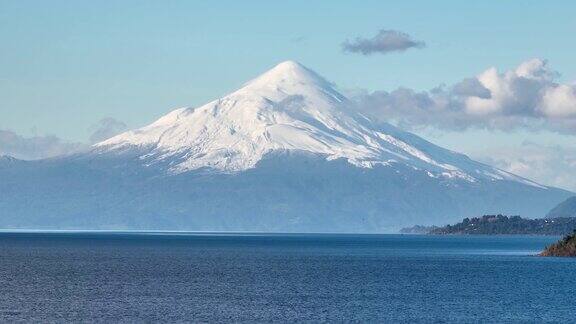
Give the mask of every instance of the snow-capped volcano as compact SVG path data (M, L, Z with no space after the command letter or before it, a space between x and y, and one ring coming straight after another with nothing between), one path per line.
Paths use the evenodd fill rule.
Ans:
M365 145L364 135L366 131L353 119L336 108L346 99L335 91L328 82L298 63L288 61L278 65L233 93L197 108L184 108L173 111L152 124L140 129L122 134L96 145L114 149L136 146L149 149L151 154L158 160L176 156L180 158L172 171L185 171L206 167L224 171L238 171L252 168L265 154L275 150L301 150L328 155L333 158L343 157L356 161L375 159L377 153L372 147Z
M96 145L97 149L102 152L134 148L142 151L141 158L150 164L168 162L171 173L178 173L203 168L227 172L236 172L252 168L267 154L275 151L296 150L323 155L328 160L343 158L356 167L370 168L376 165L402 164L428 171L431 177L461 178L473 182L478 178L511 179L537 185L524 179L470 160L466 156L443 149L390 125L375 124L370 119L355 112L348 99L338 92L331 83L309 69L294 61L285 61L251 81L235 92L197 108L183 108L175 110L148 126L119 135Z
M541 185L474 161L464 155L441 148L419 137L388 124L378 124L357 113L350 101L336 91L332 84L300 64L288 61L280 64L228 95L198 108L182 108L171 112L148 126L122 134L96 145L91 151L52 159L24 162L0 157L0 228L193 230L197 231L350 232L389 232L407 225L452 223L465 217L499 213L541 218L548 210L574 193Z

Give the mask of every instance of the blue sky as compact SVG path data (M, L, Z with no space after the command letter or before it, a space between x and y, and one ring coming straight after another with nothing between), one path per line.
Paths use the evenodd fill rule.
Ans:
M13 131L24 136L53 134L68 141L87 141L93 125L103 118L112 117L132 127L143 126L176 107L198 105L225 94L279 62L289 59L299 61L334 82L346 92L360 89L391 91L399 87L428 90L442 84L450 85L495 66L504 72L531 58L547 59L552 69L561 73L556 82L572 84L576 79L574 56L576 45L571 36L576 34L576 1L555 1L553 5L543 1L338 1L292 1L283 3L268 1L53 1L3 0L0 4L0 129ZM506 131L469 130L465 131L430 130L418 132L435 142L480 158L490 150L534 144L547 147L559 145L570 150L574 145L574 135L557 135L553 131ZM426 47L399 53L366 56L342 51L341 44L348 39L373 37L381 28L398 30L426 43Z

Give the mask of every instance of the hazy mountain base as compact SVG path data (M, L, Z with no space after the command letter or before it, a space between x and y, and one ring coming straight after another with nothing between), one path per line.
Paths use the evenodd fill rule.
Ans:
M576 217L576 196L567 199L556 206L546 215L547 218L570 217Z
M0 167L0 228L76 229L123 229L146 230L315 232L390 232L413 223L428 224L455 221L463 216L497 212L515 213L533 217L542 215L553 206L572 194L558 189L544 189L511 181L488 181L472 183L464 180L447 179L430 177L425 171L418 171L402 165L378 166L371 169L354 167L344 160L326 161L323 156L291 151L267 155L254 169L232 174L215 173L205 169L167 176L163 165L144 167L133 151L110 155L87 154L49 160L11 163Z

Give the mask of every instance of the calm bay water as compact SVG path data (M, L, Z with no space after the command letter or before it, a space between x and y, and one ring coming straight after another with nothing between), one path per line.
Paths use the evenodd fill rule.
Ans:
M510 236L420 236L398 235L272 235L135 233L0 233L0 321L67 322L71 321L128 322L156 321L231 322L354 321L371 322L576 322L576 259L542 258L533 255L558 237Z

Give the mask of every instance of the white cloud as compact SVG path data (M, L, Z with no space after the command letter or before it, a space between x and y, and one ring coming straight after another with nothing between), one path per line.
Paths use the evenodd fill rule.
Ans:
M0 155L8 155L19 159L32 160L52 157L74 153L86 148L86 145L81 143L72 143L64 141L53 135L45 136L23 137L11 131L4 130L0 130Z
M542 100L541 110L543 114L552 118L559 118L576 117L576 90L574 86L562 85L556 86L545 90Z
M510 130L521 128L534 128L551 130L562 133L576 134L576 86L572 84L557 84L558 73L549 68L547 61L540 59L533 59L522 63L516 68L502 73L493 67L486 70L475 77L465 79L451 87L439 87L429 91L418 92L410 89L402 88L390 92L382 91L360 94L354 98L358 109L378 119L394 122L406 128L418 128L433 127L441 129L460 130L475 128Z
M54 135L25 137L8 130L0 130L0 156L6 155L25 160L32 160L48 158L76 153L89 148L89 143L71 142L61 139ZM102 141L111 137L125 130L126 126L123 122L110 118L104 118L91 128L92 133L89 139L91 143Z

